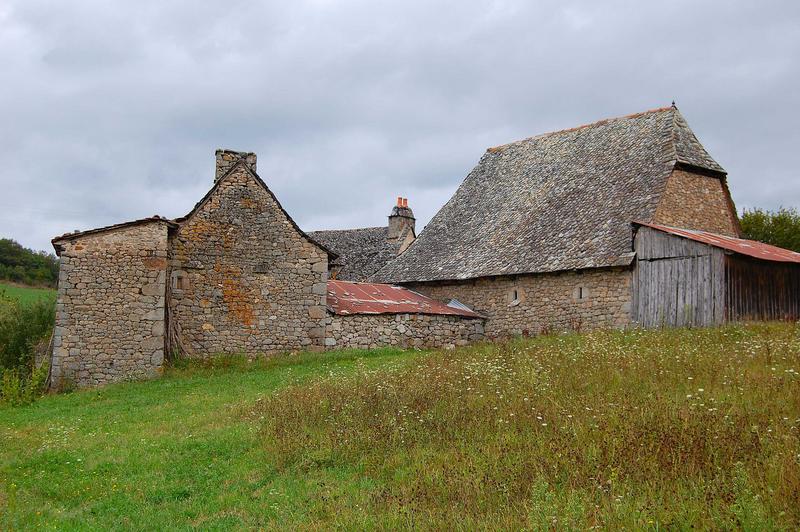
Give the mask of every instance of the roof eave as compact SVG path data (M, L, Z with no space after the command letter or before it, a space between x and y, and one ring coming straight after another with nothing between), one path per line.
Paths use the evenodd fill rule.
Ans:
M166 225L168 229L174 229L179 226L173 221L163 217L157 216L151 217L125 222L77 232L63 234L52 239L51 243L59 257L64 248L60 243L76 240L86 236L115 231L131 227L153 223L162 223Z
M727 172L723 170L719 170L708 167L695 165L681 160L676 160L674 167L675 170L682 170L703 175L724 179L727 177Z

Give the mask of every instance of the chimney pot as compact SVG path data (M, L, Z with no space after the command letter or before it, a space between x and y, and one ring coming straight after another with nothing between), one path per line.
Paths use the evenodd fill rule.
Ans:
M408 206L408 199L398 195L396 205L389 216L388 233L388 238L390 241L397 242L407 234L409 229L413 234L415 226L415 219L412 211Z

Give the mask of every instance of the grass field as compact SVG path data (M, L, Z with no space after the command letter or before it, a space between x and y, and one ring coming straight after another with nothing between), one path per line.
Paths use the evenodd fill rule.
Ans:
M48 397L28 407L0 409L0 528L277 528L281 529L448 528L474 529L565 528L708 528L797 529L800 524L800 342L798 326L772 324L704 330L605 332L553 336L432 353L387 350L298 355L252 363L237 358L173 368L160 380Z
M0 282L0 294L4 294L10 298L18 300L23 303L29 303L42 300L51 301L55 301L57 292L53 289L43 288L36 288L11 284Z

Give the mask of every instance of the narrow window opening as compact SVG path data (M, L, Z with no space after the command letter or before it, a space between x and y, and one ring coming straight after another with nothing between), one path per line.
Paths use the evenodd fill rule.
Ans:
M510 306L516 306L520 304L524 298L524 294L522 288L512 288L507 292L508 304Z
M590 294L588 287L584 286L579 286L574 289L573 296L575 300L580 301L586 300L589 298Z
M172 288L176 290L186 290L188 287L188 278L185 272L181 271L175 271L172 275Z

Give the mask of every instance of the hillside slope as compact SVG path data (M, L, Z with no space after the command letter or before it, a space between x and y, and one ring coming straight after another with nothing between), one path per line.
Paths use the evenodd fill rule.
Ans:
M30 407L0 410L0 528L110 528L159 529L178 526L287 528L476 528L605 527L652 528L668 526L797 528L800 523L800 343L797 325L771 324L706 330L606 332L553 336L432 353L384 350L292 356L263 362L224 359L211 364L185 364L158 380L46 398Z
M58 259L51 253L32 250L24 247L12 239L0 238L0 280L29 285L56 287L59 269Z
M38 301L48 301L55 302L56 298L56 292L54 289L33 287L16 285L8 283L0 282L0 299L4 296L17 300L24 304L32 303Z

